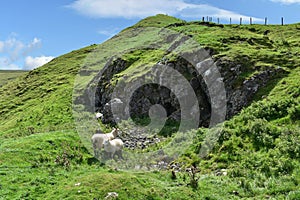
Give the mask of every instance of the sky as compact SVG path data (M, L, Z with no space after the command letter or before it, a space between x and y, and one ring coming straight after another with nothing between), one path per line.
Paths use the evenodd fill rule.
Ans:
M158 14L166 14L180 18L188 21L199 20L204 16L211 16L215 21L218 17L221 23L229 23L229 18L232 18L232 23L239 23L239 18L243 16L246 24L246 19L253 18L254 23L264 23L264 18L268 16L268 23L273 24L277 24L281 23L281 17L284 17L284 23L300 23L300 0L199 0L53 0L49 1L33 0L0 0L0 69L15 70L30 70L38 67L50 61L56 57L69 52L89 45L102 43L123 29L136 23L140 20L148 16L152 16Z

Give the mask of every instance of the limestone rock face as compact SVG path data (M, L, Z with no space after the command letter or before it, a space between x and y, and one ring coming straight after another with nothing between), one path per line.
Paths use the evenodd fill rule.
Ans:
M126 119L130 116L143 117L149 116L149 111L152 106L158 104L164 107L168 118L177 121L181 121L182 113L178 98L189 99L189 95L184 89L180 90L181 85L176 85L177 89L181 91L179 97L174 94L171 89L158 84L144 84L138 83L142 86L138 87L132 82L127 82L121 79L117 79L120 72L124 71L130 64L124 60L119 58L106 66L98 82L95 95L95 104L96 110L104 114L102 121L105 123L115 123L117 120ZM255 94L279 73L283 73L283 69L279 67L270 67L259 71L247 77L243 76L246 72L247 66L251 65L249 58L246 57L238 61L230 61L224 58L220 58L213 61L222 76L214 81L224 82L226 95L217 101L227 101L226 116L227 119L238 113L244 107L250 104ZM175 61L170 62L164 60L163 64L178 71L187 80L197 96L200 111L199 126L208 126L210 121L212 106L218 105L218 102L212 104L208 88L205 82L205 76L211 76L212 73L215 73L212 68L207 67L201 75L193 65L180 57ZM160 63L146 73L139 76L142 80L147 80L147 74L151 74L156 79L155 83L159 83L163 80L162 72L158 68ZM116 84L125 86L119 87L120 93L124 94L128 91L121 90L134 90L129 102L124 102L122 96L119 98L112 97ZM119 116L113 116L112 107L118 111ZM192 108L190 111L191 116L195 109ZM123 77L131 76L130 74L124 75L123 73ZM218 93L217 89L214 93Z

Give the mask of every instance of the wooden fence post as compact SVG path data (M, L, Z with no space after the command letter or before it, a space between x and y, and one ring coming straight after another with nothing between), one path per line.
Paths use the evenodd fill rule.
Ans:
M265 17L265 25L267 25L267 17Z

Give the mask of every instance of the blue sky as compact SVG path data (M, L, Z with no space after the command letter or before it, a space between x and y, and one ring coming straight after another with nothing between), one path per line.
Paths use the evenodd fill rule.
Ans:
M49 61L55 57L92 44L97 44L106 40L123 29L136 23L142 18L160 13L164 13L170 15L189 21L199 19L203 16L219 17L222 23L228 23L231 16L234 23L238 23L238 19L242 17L246 18L253 17L255 23L262 23L264 18L268 17L269 23L274 24L280 23L281 16L285 18L285 23L296 23L300 22L300 0L210 0L103 0L53 0L49 1L33 0L1 0L0 5L0 69L33 69Z

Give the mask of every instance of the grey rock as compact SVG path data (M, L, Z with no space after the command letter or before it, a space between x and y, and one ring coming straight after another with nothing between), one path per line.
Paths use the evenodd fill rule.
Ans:
M240 80L240 74L244 73L247 68L251 63L250 59L246 56L237 61L232 61L225 58L221 58L213 60L204 56L205 60L194 67L192 64L181 58L171 62L166 59L161 59L161 63L178 71L188 80L198 99L200 113L199 126L208 126L210 121L211 112L211 108L217 111L223 109L217 106L225 101L227 106L226 115L227 119L238 113L242 108L250 104L253 99L253 96L275 76L279 73L285 73L281 67L275 67L266 69L244 80ZM142 117L148 117L151 106L158 104L165 108L168 118L173 120L180 121L182 117L178 98L167 88L160 86L148 84L144 85L134 92L130 102L122 102L122 97L119 99L112 99L111 95L114 90L114 85L109 82L114 75L119 73L127 68L129 63L119 58L107 64L104 71L98 79L97 88L95 97L96 111L104 114L102 121L105 123L113 123L119 120L128 118L129 116L124 114L127 112ZM135 84L142 84L143 80L154 75L158 82L162 81L161 71L158 64L149 71L150 76L146 75L141 76L141 82ZM212 102L210 97L220 93L216 84L224 82L226 94ZM189 100L187 92L177 84L173 86L180 91L180 97L184 99ZM120 110L120 116L113 117L111 109L112 106ZM216 76L217 72L210 66L215 63L221 75L221 78ZM189 114L194 115L197 111L193 105ZM129 90L136 87L134 83L128 87ZM170 77L170 81L176 82L176 77ZM89 100L81 97L82 101L86 102ZM90 91L87 91L87 96L91 96Z

